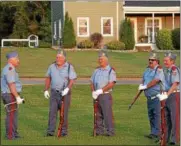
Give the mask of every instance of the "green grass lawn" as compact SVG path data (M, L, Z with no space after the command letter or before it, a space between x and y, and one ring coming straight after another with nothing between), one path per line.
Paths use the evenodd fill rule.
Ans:
M55 59L56 55L56 51L52 49L46 48L37 48L33 49L29 48L18 48L20 49L14 48L3 48L5 49L1 49L1 69L3 68L6 63L6 59L5 54L13 50L17 50L19 53L21 64L19 68L18 69L18 73L19 71L21 78L22 76L33 77L44 77L48 67ZM116 70L117 76L120 77L140 77L145 69L148 63L148 58L149 54L148 52L128 53L122 53L110 52L109 55L109 59L111 66L113 66ZM72 52L67 52L67 60L72 64L73 64L77 73L78 77L84 77L91 76L91 75L94 70L98 65L97 61L98 57L98 53L95 51L70 51ZM177 64L179 65L180 56L178 52L177 54L178 58L177 59ZM160 53L161 62L163 59L163 53Z
M144 137L144 134L149 134L149 125L147 116L146 99L142 93L142 95L135 104L129 112L128 107L137 91L137 85L120 85L115 87L113 93L113 108L115 127L115 131L116 135L113 137L107 137L103 136L99 137L92 137L93 123L93 107L90 89L89 90L89 86L81 85L77 85L73 87L71 106L69 113L69 133L68 137L59 139L55 137L44 137L47 128L48 120L48 108L49 104L47 99L44 98L43 93L43 86L24 86L23 91L23 95L27 101L24 105L20 105L19 110L19 134L25 138L13 141L9 141L4 139L5 129L4 122L5 116L5 112L2 104L1 107L1 144L6 145L67 145L71 144L80 145L117 145L154 145L154 142ZM57 122L58 125L58 119Z

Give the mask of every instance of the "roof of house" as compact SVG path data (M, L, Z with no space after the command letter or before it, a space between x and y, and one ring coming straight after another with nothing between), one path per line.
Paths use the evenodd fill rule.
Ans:
M160 1L162 0L158 1L139 1L137 0L133 1L125 0L125 5L123 6L130 7L128 6L133 7L169 7L180 6L180 1L176 0L178 1L172 1L174 0L170 1Z

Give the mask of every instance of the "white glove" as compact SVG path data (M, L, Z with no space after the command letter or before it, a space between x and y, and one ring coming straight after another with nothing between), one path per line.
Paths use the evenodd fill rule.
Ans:
M16 98L17 104L22 104L24 99L21 99L20 96L17 96Z
M63 96L67 95L70 89L68 87L66 88L62 91L62 96Z
M167 99L168 97L167 93L165 92L166 93L158 94L157 93L157 97L158 97L160 101Z
M98 97L100 94L103 94L103 90L101 89L99 89L95 91L95 93Z
M143 90L147 89L147 85L140 84L138 90Z
M95 91L93 91L92 94L93 99L96 100L98 96L97 95Z
M44 97L47 99L49 99L50 96L48 91L46 91L48 90L44 91Z

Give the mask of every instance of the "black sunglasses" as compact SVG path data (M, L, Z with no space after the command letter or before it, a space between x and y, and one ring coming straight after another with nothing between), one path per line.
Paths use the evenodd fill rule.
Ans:
M149 61L153 61L152 62L157 60L155 59L149 59Z

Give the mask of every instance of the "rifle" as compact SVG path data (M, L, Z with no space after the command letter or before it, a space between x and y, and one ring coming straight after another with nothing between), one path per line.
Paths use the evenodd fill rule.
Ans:
M166 132L166 128L165 130L166 126L165 119L165 115L164 111L165 113L164 109L165 105L165 100L161 101L161 130L162 132L160 142L160 146L166 146L166 133L165 135Z
M8 113L11 112L16 111L18 108L18 106L17 102L15 101L4 105L5 108ZM22 103L24 104L25 102L23 99ZM17 105L16 107L13 106L13 105ZM12 109L13 107L14 107L14 109Z
M96 136L96 132L97 124L97 112L98 104L98 100L94 100L94 123L93 136Z
M129 105L128 110L130 110L133 105L136 101L142 92L144 90L140 90L134 98L132 103Z
M62 126L64 122L64 97L62 97L61 102L61 107L59 111L60 113L60 119L58 129L57 137L61 137Z

